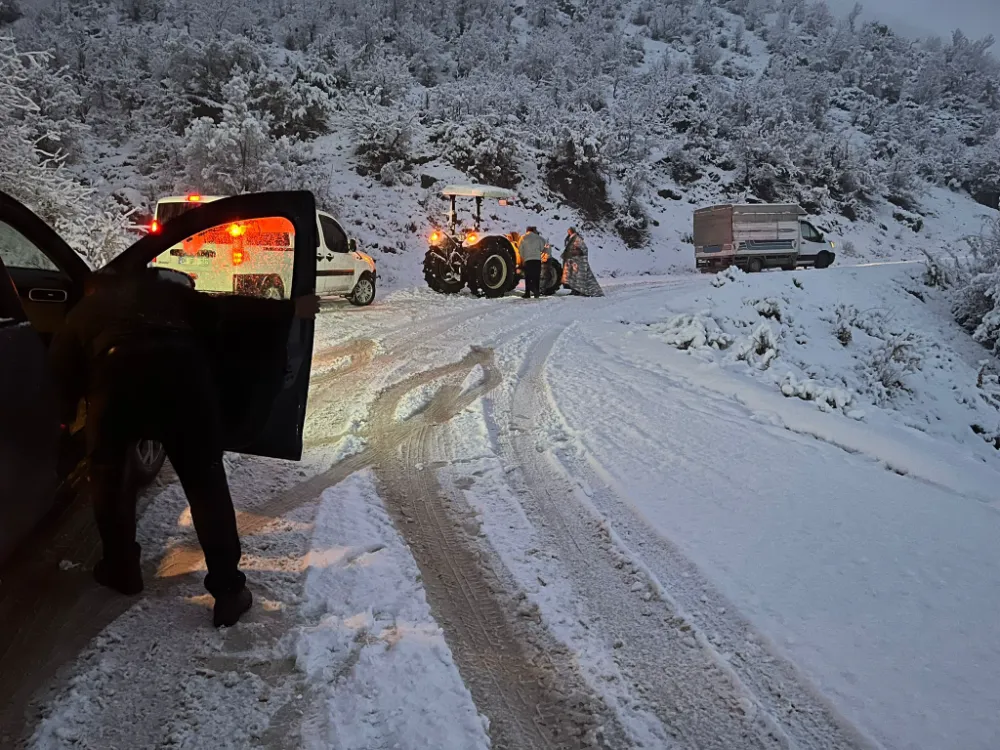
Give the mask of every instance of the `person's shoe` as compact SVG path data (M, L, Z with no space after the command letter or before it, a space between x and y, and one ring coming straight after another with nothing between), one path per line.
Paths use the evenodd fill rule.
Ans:
M527 292L523 294L523 298L525 299L529 299L531 295Z
M144 587L141 569L138 561L122 565L118 564L109 564L105 559L101 559L95 566L93 572L93 577L98 584L128 596L133 596L142 592Z
M214 627L230 627L236 624L241 616L251 608L253 601L251 591L245 586L236 592L219 596L215 600L213 615Z

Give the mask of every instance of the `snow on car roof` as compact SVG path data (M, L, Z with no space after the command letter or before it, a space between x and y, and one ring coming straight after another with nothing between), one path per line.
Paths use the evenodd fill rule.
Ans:
M449 185L442 189L442 195L449 197L453 196L466 197L475 197L505 199L511 199L515 197L514 191L499 187L487 185Z

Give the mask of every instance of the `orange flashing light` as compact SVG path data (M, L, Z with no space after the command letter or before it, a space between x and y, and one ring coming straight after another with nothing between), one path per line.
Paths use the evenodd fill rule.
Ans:
M243 263L246 259L245 253L243 249L235 248L232 251L232 259L233 265L239 265Z
M161 227L158 221L154 219L151 223L150 228L150 233L154 234L159 233Z
M430 242L435 245L439 242L440 238L440 234L439 233L435 231L430 236Z
M231 224L228 229L228 233L233 237L238 237L244 234L246 230L245 227L238 224Z
M469 244L475 244L478 240L478 236L474 233L469 233L466 237L466 242Z
M191 194L186 197L189 202L201 202L202 196L198 194Z

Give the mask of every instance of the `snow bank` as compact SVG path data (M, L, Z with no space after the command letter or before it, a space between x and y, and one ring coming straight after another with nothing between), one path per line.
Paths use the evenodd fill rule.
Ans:
M299 669L305 673L317 697L303 723L302 747L312 750L336 747L342 750L366 750L377 747L419 750L430 748L489 748L486 726L460 676L442 632L429 611L415 563L377 495L371 475L365 471L324 492L309 555L302 616L312 623L297 629L288 641Z

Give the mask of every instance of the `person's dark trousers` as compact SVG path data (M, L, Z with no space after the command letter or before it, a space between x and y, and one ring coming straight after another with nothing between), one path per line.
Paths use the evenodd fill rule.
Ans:
M523 262L523 266L525 281L525 299L532 295L537 298L540 296L540 290L541 260L527 260Z
M87 424L90 492L104 551L103 567L128 579L130 569L137 573L139 550L136 540L136 485L126 473L130 448L139 438L161 441L184 489L208 570L204 585L215 598L243 589L246 578L238 568L241 552L235 514L222 461L222 428L212 369L204 350L185 337L167 337L121 343L93 361Z

